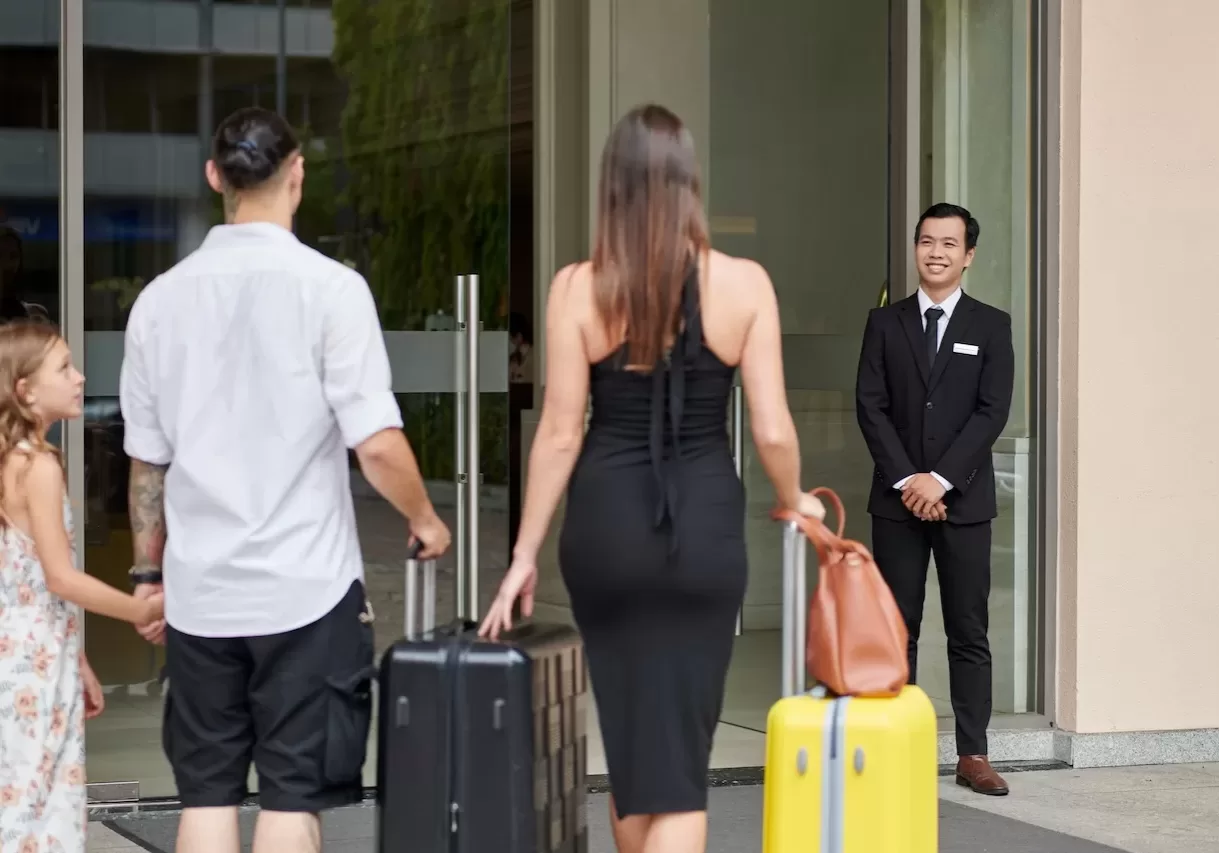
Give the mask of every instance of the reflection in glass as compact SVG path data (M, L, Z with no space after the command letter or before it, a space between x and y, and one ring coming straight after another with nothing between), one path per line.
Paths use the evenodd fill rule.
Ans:
M941 200L963 204L980 221L981 233L977 255L963 282L966 290L976 298L1011 313L1015 354L1015 387L1008 425L994 452L1000 515L993 524L990 640L994 664L994 713L1018 713L1031 710L1036 682L1035 613L1037 575L1030 548L1035 491L1030 478L1033 422L1030 409L1031 384L1029 227L1030 209L1030 5L1028 0L922 0L922 206ZM943 632L933 571L920 649L920 680L943 714L950 711Z
M85 168L86 488L85 563L88 571L124 587L132 554L126 507L127 469L117 388L126 322L134 300L147 283L191 252L223 217L220 200L204 183L203 168L215 124L235 109L251 105L282 109L303 136L307 180L295 227L301 241L361 272L372 288L386 334L396 383L411 372L411 336L430 329L453 329L455 276L479 273L483 329L507 330L509 306L509 50L512 3L507 0L404 0L392 3L307 0L230 2L85 4ZM143 797L173 794L173 783L160 752L158 677L162 653L143 644L129 627L91 618L86 629L95 670L110 692L110 710L90 728L90 781L139 780ZM405 523L364 482L353 465L352 478L379 649L401 634ZM506 566L509 414L507 393L482 395L483 520L481 527L483 598L488 599ZM440 514L453 524L454 401L451 387L432 393L399 393L406 427ZM23 129L41 115L28 92L16 100ZM196 6L187 26L171 16L152 19L169 7ZM453 564L441 563L441 592L451 595ZM441 598L440 617L452 613L452 602ZM0 72L0 86L9 87L14 76Z
M849 536L868 542L870 526L865 506L873 467L855 419L854 380L864 325L887 273L888 210L889 4L824 0L711 0L709 176L712 240L721 251L758 260L771 275L780 305L788 402L798 431L805 484L834 487L846 505ZM767 711L780 694L781 535L770 516L775 494L748 437L743 446L749 581L742 619L743 635L736 640L723 718L728 723L764 731Z
M35 34L35 25L40 24L41 15L30 9L28 26L17 26L17 33L0 33L0 320L33 316L59 322L59 172L58 96L59 97L58 42L42 35L42 26L36 26L36 33L40 37L28 42L24 37Z

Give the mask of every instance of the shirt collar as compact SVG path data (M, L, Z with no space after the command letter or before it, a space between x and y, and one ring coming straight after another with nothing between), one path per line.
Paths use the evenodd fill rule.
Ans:
M269 242L284 242L297 243L298 241L294 234L278 225L268 222L249 222L238 224L225 224L213 226L202 244L203 248L233 248Z
M944 312L945 320L950 320L952 315L962 296L962 288L958 286L951 294L938 305ZM925 316L927 310L936 305L921 287L917 292L920 315Z

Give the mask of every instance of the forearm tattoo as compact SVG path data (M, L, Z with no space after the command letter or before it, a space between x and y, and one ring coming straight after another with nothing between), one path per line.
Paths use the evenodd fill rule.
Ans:
M129 511L133 540L135 566L140 569L160 570L166 539L164 504L164 482L168 466L153 465L137 460L132 460L129 485Z

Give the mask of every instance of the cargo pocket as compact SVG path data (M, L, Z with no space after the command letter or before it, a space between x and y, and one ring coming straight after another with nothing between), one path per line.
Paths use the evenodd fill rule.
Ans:
M375 669L370 665L344 677L331 677L327 679L327 711L324 768L326 779L332 786L341 787L362 784L362 771L365 759L372 714L372 686Z

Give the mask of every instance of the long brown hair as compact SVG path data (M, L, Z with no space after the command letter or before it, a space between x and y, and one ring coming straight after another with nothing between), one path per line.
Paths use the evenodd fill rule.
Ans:
M17 385L23 379L28 380L42 365L50 351L61 338L58 328L48 323L34 320L19 320L0 325L0 526L7 526L3 512L4 492L4 474L9 458L24 441L33 451L50 453L62 463L60 451L44 439L46 425L42 424L17 392Z
M701 258L711 248L702 201L700 170L690 132L673 112L655 104L634 108L616 124L605 145L601 164L598 219L592 263L597 310L612 341L622 335L629 364L647 369L656 365L679 327L682 286L691 263Z

